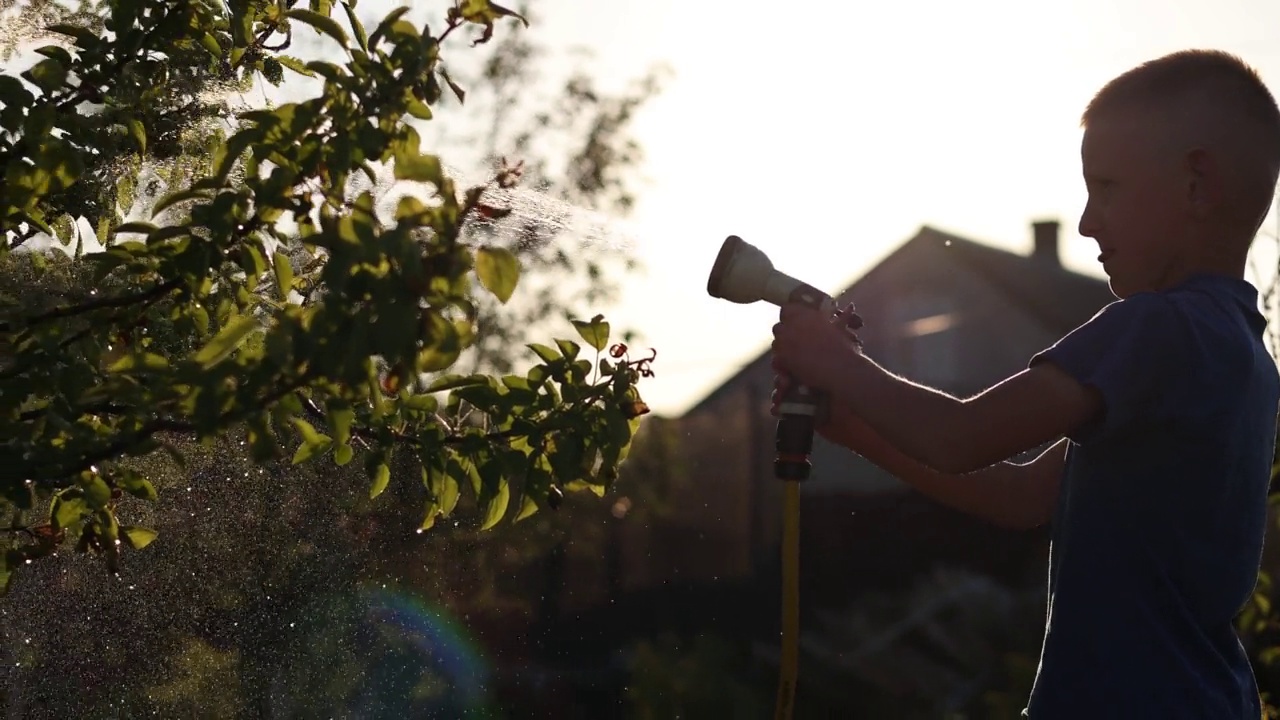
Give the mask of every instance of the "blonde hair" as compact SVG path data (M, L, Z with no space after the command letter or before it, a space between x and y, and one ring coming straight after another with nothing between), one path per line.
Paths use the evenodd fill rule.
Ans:
M1228 155L1234 166L1232 172L1243 173L1249 180L1241 198L1239 210L1260 225L1271 207L1280 170L1280 108L1255 69L1233 54L1217 50L1192 49L1176 52L1146 62L1114 78L1095 94L1082 115L1081 126L1086 128L1100 119L1131 113L1144 115L1150 113L1168 117L1170 124L1194 118L1197 132L1212 135L1219 143L1236 145L1235 152Z

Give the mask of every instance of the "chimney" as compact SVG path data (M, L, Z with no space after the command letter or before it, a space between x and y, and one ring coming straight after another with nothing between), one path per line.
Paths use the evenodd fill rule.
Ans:
M1056 220L1043 220L1032 223L1034 243L1032 257L1036 259L1056 266L1060 265L1059 246L1060 223Z

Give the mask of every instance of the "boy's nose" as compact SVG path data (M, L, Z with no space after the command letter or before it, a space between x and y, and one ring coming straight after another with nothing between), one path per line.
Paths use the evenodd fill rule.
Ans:
M1095 213L1090 212L1090 210L1087 206L1080 218L1078 225L1078 231L1081 236L1092 238L1096 237L1101 228Z

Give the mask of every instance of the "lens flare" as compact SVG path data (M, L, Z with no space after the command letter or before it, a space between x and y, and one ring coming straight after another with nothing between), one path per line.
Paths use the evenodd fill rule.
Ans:
M480 646L450 613L410 592L374 586L323 598L303 608L292 625L292 636L283 645L288 649L270 683L273 716L331 716L375 720L411 718L450 720L477 720L498 717L493 697L493 674Z

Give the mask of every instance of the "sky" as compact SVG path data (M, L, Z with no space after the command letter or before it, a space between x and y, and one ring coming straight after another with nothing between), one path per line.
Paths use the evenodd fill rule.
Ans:
M737 234L767 252L777 268L829 292L841 291L925 224L1018 252L1029 252L1033 219L1061 219L1064 262L1074 270L1100 276L1096 245L1075 230L1085 196L1079 168L1080 112L1094 92L1110 78L1149 58L1189 47L1213 47L1241 54L1280 95L1280 3L1244 0L1209 3L1180 0L1077 0L1047 3L981 0L870 4L815 0L792 6L762 3L745 12L743 3L660 0L545 0L535 3L544 19L531 30L595 48L594 70L605 81L636 76L653 62L666 62L674 72L664 91L638 119L633 131L647 152L639 205L628 221L646 274L628 281L626 297L605 312L614 323L637 328L658 353L654 377L641 381L642 394L657 413L678 415L768 348L778 309L765 304L733 305L706 295L706 277L724 236Z
M584 316L602 311L615 327L638 330L642 347L656 348L655 377L643 379L640 391L656 414L679 415L768 348L778 309L765 304L734 305L706 294L707 276L724 237L735 233L768 253L777 268L832 293L841 291L926 224L1015 252L1029 252L1033 219L1061 219L1065 265L1101 277L1095 244L1075 231L1085 194L1079 171L1079 114L1093 93L1110 78L1147 59L1187 47L1213 47L1241 54L1280 95L1280 3L1257 0L1075 0L1045 3L1020 0L935 0L873 4L818 0L792 5L731 3L720 0L530 0L538 19L528 31L503 24L496 32L537 32L540 43L556 48L585 47L592 51L591 72L605 88L620 88L659 62L671 68L662 93L642 110L631 129L646 153L636 185L639 202L631 216L613 221L627 242L612 250L638 259L646 270L624 278L624 296L615 304L579 309ZM358 11L369 25L402 3L392 0L361 0ZM409 19L439 21L448 0L414 4ZM447 51L466 53L465 42Z

